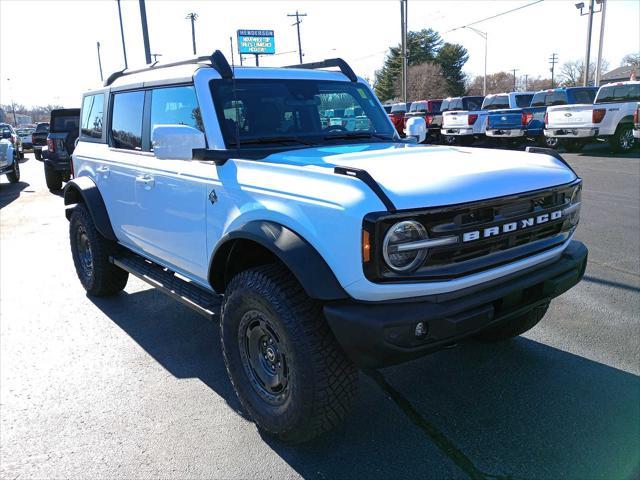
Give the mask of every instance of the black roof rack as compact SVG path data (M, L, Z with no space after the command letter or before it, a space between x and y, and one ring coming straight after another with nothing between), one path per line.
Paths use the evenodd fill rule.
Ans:
M354 72L351 68L346 61L340 58L334 58L332 59L327 59L319 62L315 62L288 66L286 68L320 69L324 68L333 67L338 67L344 75L348 77L352 82L357 82L357 77Z
M142 68L134 70L123 70L114 72L108 77L104 83L105 87L109 86L117 79L124 76L142 72L177 66L192 64L203 62L207 62L225 79L229 79L233 77L233 72L229 64L224 55L220 50L216 50L210 55L196 57L186 60L163 64L154 63Z

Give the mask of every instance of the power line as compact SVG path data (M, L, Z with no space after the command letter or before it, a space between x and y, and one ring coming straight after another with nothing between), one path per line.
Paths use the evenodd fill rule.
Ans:
M530 3L495 15L481 19L465 25L451 29L443 33L445 34L456 30L474 25L512 12L529 7L536 4L543 2L545 0L536 0Z

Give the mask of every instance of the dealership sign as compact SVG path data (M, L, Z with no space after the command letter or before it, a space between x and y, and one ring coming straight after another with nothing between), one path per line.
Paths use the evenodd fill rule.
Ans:
M275 54L274 30L237 30L238 44L238 49L240 54L254 54L258 55L267 54Z

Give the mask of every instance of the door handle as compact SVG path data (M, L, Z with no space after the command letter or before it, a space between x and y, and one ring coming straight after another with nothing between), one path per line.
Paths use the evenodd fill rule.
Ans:
M105 166L99 166L96 170L96 171L103 179L107 179L109 175L110 171L109 167Z
M154 187L155 183L154 179L151 175L145 174L136 177L136 183L138 183L142 184L144 189L146 190L150 190Z

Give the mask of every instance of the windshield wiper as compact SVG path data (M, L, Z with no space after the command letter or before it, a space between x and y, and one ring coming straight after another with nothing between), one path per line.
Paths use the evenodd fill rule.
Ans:
M329 134L324 137L325 140L330 140L334 139L338 140L359 139L365 139L376 138L381 139L387 141L393 141L394 137L381 134L377 133L365 132L341 132L336 134Z
M273 136L271 137L264 137L252 139L241 140L238 142L233 142L231 145L235 146L250 145L277 144L286 145L289 143L296 143L306 145L312 145L312 143L305 141L298 137L292 136Z

